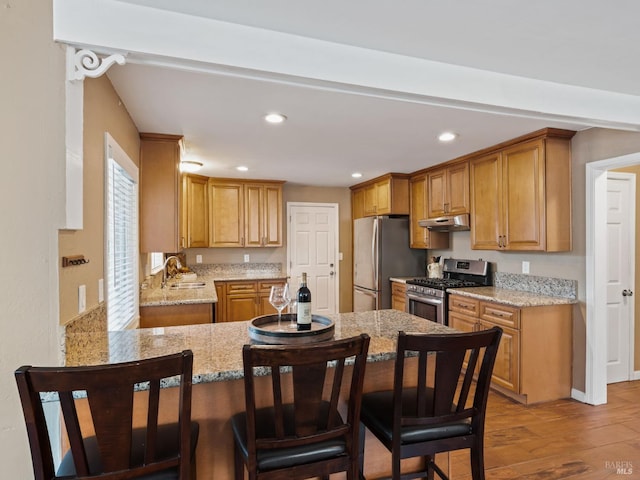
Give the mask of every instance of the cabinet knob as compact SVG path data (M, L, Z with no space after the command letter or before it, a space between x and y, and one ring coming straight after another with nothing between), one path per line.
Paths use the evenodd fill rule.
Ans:
M624 289L622 292L622 296L633 296L633 291Z

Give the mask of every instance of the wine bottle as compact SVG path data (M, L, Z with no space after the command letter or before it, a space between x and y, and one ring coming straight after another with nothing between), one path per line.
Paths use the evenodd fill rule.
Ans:
M297 330L311 330L311 293L307 286L307 274L303 272L302 275L302 281L297 293Z

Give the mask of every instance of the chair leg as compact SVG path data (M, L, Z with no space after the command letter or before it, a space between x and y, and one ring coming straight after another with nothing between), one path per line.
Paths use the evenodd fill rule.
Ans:
M392 452L392 479L395 480L401 480L401 461L400 454L398 451L394 450Z
M427 455L423 457L424 466L424 470L427 474L426 479L429 480L434 480L433 458L431 456Z
M483 450L482 445L471 448L470 451L471 471L473 480L485 480L484 461Z
M235 480L244 480L244 462L241 456L238 446L236 442L234 442L234 476Z
M364 460L365 442L366 430L364 424L360 422L359 429L359 480L365 480L364 473Z

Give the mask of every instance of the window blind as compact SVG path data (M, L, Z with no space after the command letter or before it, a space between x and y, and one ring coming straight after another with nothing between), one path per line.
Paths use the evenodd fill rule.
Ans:
M107 278L107 309L108 327L109 331L126 329L137 318L138 314L137 259L138 226L137 211L137 182L121 164L114 157L112 149L108 145L107 172L107 230L106 234L107 242L106 248Z

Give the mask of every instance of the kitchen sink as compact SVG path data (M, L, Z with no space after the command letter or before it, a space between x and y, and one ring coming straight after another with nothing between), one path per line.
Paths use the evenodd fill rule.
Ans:
M204 288L205 284L204 282L179 282L181 283L176 283L169 286L170 289L193 289Z

